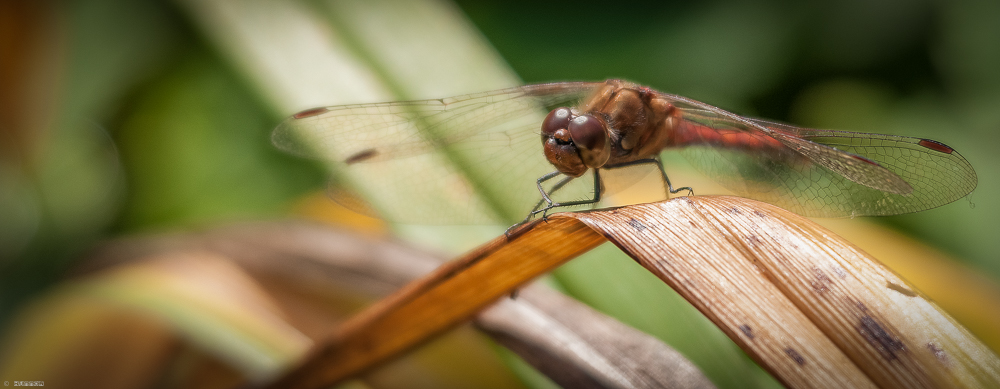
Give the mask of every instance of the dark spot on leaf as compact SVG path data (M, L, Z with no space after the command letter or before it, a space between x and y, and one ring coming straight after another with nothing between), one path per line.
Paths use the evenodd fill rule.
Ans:
M734 207L730 207L732 208L727 209L727 213L735 215L739 215L742 213L739 208Z
M815 278L810 282L811 287L818 293L824 293L828 291L830 286L833 282L821 269L814 267L812 270L814 274Z
M378 153L376 149L371 148L364 150L360 151L345 159L345 164L352 164L362 162L371 158L375 157Z
M738 327L745 336L751 340L755 338L755 336L752 331L752 329L749 325L745 324L742 324L738 326Z
M761 242L759 238L755 234L751 234L746 236L747 244L748 242L749 246L754 247L758 246Z
M630 218L628 222L629 225L634 228L638 231L642 231L646 229L648 227L641 222L634 218Z
M762 212L755 210L754 213L755 216L762 218L766 218L768 216Z
M897 353L906 351L906 346L896 337L890 333L875 319L868 315L864 315L857 326L857 330L867 342L871 345L887 360L894 360L898 358Z
M847 275L846 271L842 268L838 266L837 266L833 268L833 271L836 276L841 279L845 279Z
M801 366L805 364L806 360L794 349L790 347L789 347L784 350L787 355L799 365Z
M887 288L895 291L905 295L909 297L916 297L917 293L901 285L899 285L889 281L887 281Z
M927 343L927 347L929 351L933 354L938 361L944 364L949 363L947 354L943 350L933 343Z

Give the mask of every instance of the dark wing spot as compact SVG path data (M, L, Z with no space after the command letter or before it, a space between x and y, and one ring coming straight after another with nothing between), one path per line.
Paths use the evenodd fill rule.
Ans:
M887 281L887 288L895 291L905 295L909 297L916 297L917 293L901 285L896 284L892 282Z
M314 116L319 115L328 111L328 109L324 107L318 107L320 108L315 108L302 111L293 115L294 119L301 119Z
M349 157L343 161L347 164L352 164L362 162L370 159L378 155L378 150L370 148L356 153Z
M918 144L926 148L943 153L948 154L952 154L954 151L954 149L940 142L928 139L922 139Z
M864 315L857 326L857 330L871 346L872 346L887 360L894 360L898 358L897 353L904 352L906 348L902 341L890 333L875 319L868 315Z
M749 325L745 324L742 324L738 326L738 327L745 336L751 340L755 338L755 336L752 331L752 329Z
M790 347L789 347L784 350L787 355L792 359L799 365L801 366L805 364L806 360L794 349Z
M629 225L634 228L638 231L642 231L646 229L648 227L641 222L633 218L631 218L628 222Z

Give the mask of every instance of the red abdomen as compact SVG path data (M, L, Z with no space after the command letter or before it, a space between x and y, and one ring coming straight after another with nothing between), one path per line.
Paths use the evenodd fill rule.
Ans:
M754 150L765 152L769 151L773 152L786 150L785 146L777 140L763 134L752 134L743 130L726 128L718 129L687 120L681 119L676 126L672 139L668 146L673 147L680 147L701 145L706 146L713 146L728 149L749 151Z

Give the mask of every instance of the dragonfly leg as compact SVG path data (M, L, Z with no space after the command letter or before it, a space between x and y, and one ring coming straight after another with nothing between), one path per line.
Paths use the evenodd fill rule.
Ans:
M505 235L509 236L511 231L515 228L527 223L531 218L540 213L543 213L543 219L547 217L548 211L555 208L569 206L592 204L599 202L601 198L601 184L600 175L597 168L594 171L594 185L595 195L593 199L560 203L556 203L551 200L550 195L568 183L575 178L569 176L565 177L557 183L547 192L542 188L542 183L560 174L558 171L546 174L537 180L537 186L542 196L542 200L539 201L525 219L518 223L511 226L505 231ZM542 208L543 203L546 205Z
M539 178L536 182L537 187L542 197L525 218L525 219L507 228L504 234L509 237L510 233L513 229L529 222L531 218L539 212L538 210L542 207L543 203L550 207L552 206L553 202L550 197L550 192L554 192L568 183L574 177L564 177L561 181L554 185L552 189L548 192L546 192L541 184L561 174L558 170L550 173L546 174Z
M553 202L549 197L553 193L564 186L571 181L574 177L567 176L554 185L547 193L539 187L541 194L542 192L543 199L539 200L533 208L529 216L534 215L539 208L541 208L543 203L546 203L551 206Z
M661 177L667 185L668 195L677 193L684 190L688 191L688 196L694 195L694 190L690 187L683 187L674 189L663 167L662 163L658 157L649 158L632 161L611 166L606 166L607 169L639 165L644 164L654 164L658 169L661 174Z
M548 203L546 204L550 207L553 203L549 196L549 193L546 192L542 186L542 183L548 180L561 174L559 171L554 171L543 176L539 178L536 182L537 187L542 197L542 198L532 211L533 212L538 209L542 202ZM570 179L573 177L568 177L554 187L552 191L553 192L560 187L569 181L566 179Z
M555 208L582 205L593 204L597 203L601 200L602 184L599 171L601 169L593 169L594 179L594 198L586 200L573 201L562 203L555 203L551 202L545 207L541 209L536 209L529 214L529 218L539 213L543 213L543 219L546 219L548 211ZM553 191L559 188L553 187ZM564 181L559 183L565 185ZM567 183L569 180L565 180ZM559 185L560 188L563 185Z

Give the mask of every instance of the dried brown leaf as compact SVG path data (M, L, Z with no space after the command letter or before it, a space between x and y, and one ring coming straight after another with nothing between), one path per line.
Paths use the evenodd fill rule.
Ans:
M469 317L472 313L525 282L600 243L597 230L686 297L777 378L790 387L921 387L956 386L987 387L1000 383L1000 363L995 355L902 279L858 249L806 219L766 204L733 197L688 197L672 201L591 212L555 215L546 222L529 226L508 241L503 238L441 268L349 321L324 348L314 353L303 366L280 381L275 387L317 387L349 377L409 348Z
M574 219L551 219L549 223L534 223L532 230L542 232L522 235L510 241L502 237L454 261L445 264L426 277L410 284L344 324L329 342L313 353L301 367L276 383L271 387L319 387L341 380L366 369L458 324L467 320L482 308L527 282L603 242L601 236Z
M562 387L583 388L715 388L712 384L690 360L657 339L598 312L580 302L544 287L532 285L518 293L517 299L503 299L478 315L475 323L477 327L487 332L496 341L515 352Z
M793 387L859 387L863 382L857 370L880 387L993 387L1000 383L1000 363L997 356L898 275L846 241L805 218L773 206L736 197L696 197L580 215L576 216L595 228L691 301L782 382Z

